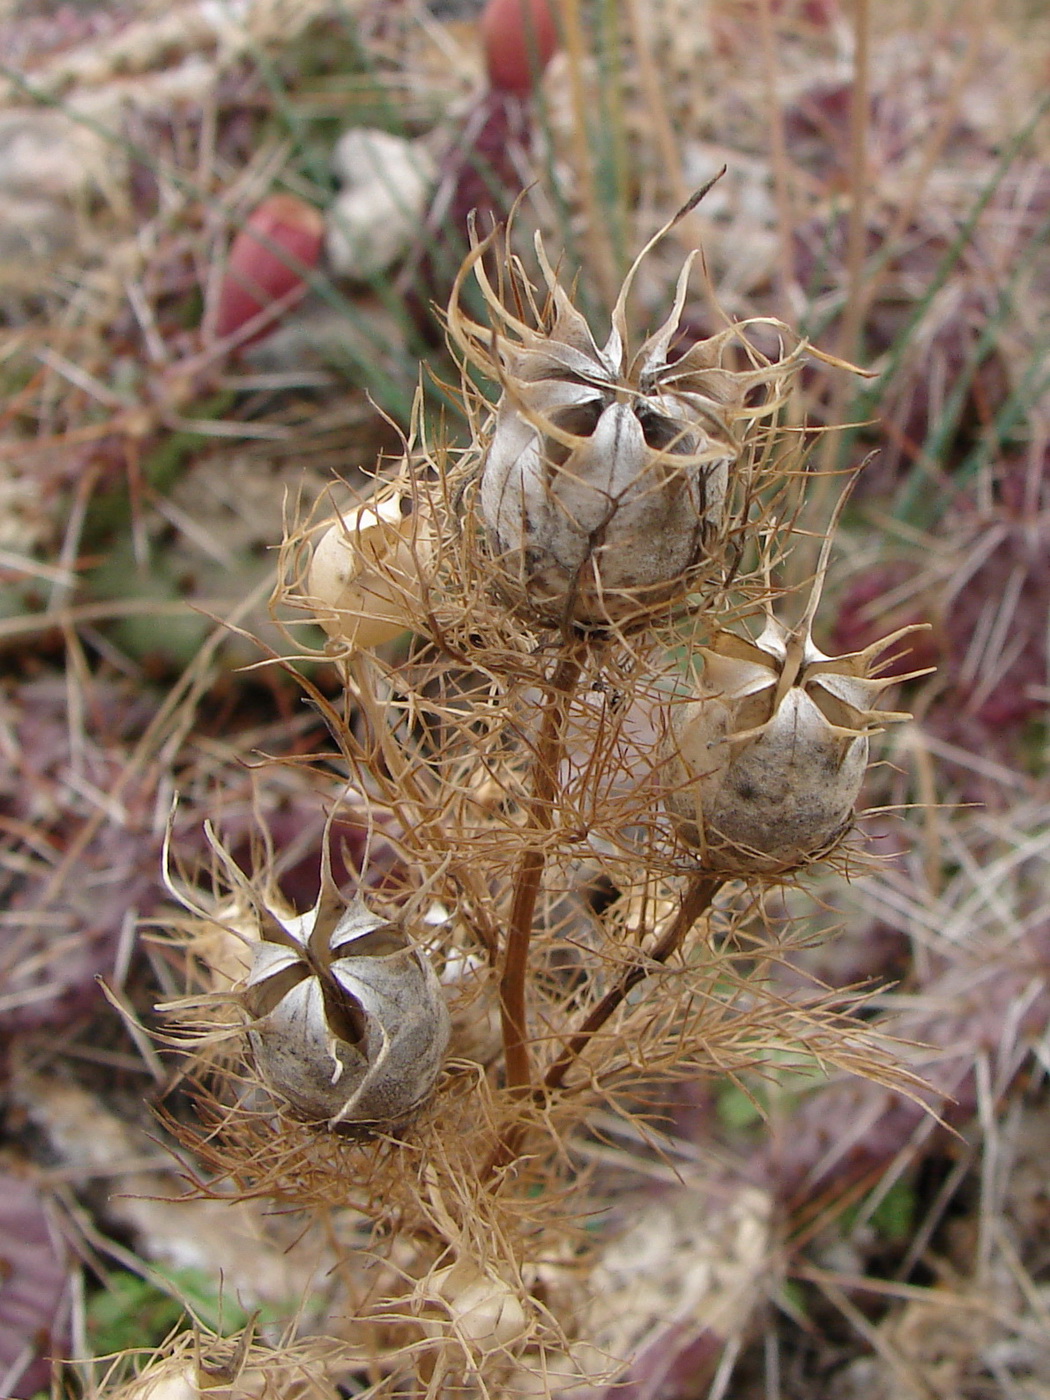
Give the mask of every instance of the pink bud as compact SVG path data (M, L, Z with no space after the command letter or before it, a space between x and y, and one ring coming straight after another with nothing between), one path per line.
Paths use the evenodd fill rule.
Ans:
M487 71L492 88L525 95L531 91L537 78L559 45L558 32L547 0L488 0L480 20L480 30L485 52Z
M306 283L301 269L315 267L320 257L324 227L323 216L319 211L292 194L275 194L266 198L252 213L233 241L219 295L215 331L220 338L234 333L266 308L298 287L305 289ZM269 326L257 332L265 334Z

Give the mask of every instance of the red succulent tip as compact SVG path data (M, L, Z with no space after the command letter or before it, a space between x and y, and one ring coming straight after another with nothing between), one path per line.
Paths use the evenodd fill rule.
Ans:
M559 45L559 36L548 0L489 0L479 20L489 82L493 88L522 95L528 94Z
M268 196L257 206L233 241L219 293L215 330L219 338L231 335L298 288L307 289L303 270L315 267L320 259L325 221L318 210L293 195L279 193ZM267 333L279 317L275 314L274 319L261 328L252 339Z

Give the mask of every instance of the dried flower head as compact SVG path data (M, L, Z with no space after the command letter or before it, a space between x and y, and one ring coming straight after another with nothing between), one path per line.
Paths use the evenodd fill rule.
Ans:
M902 678L872 675L881 654L910 627L882 639L860 652L829 658L813 643L811 632L830 553L833 525L826 538L809 604L799 624L790 630L769 611L763 632L753 640L722 629L699 651L704 663L703 685L695 699L672 706L665 800L683 842L700 850L701 865L721 875L775 875L794 871L829 854L849 830L869 758L869 734L886 723L909 717L876 708L882 691Z
M440 985L423 951L413 943L401 922L393 922L368 909L359 898L346 908L331 887L305 915L281 916L263 907L261 935L242 999L253 1020L248 1033L262 1078L302 1117L334 1126L397 1124L429 1095L440 1071L449 1036L449 1018Z
M500 383L503 391L485 441L480 483L480 511L510 599L547 618L599 625L644 616L647 608L683 595L705 577L722 572L733 527L747 518L751 470L750 430L774 417L806 348L802 342L780 359L768 362L746 342L746 322L693 345L677 359L670 356L679 329L695 252L686 259L668 319L633 352L629 345L625 304L638 268L649 249L701 198L702 190L641 252L629 271L613 308L611 331L602 348L557 278L537 235L536 253L549 293L541 313L518 261L507 259L514 292L534 312L535 328L508 310L489 282L482 260L494 237L475 243L457 282L449 315L450 334L469 362ZM459 306L459 291L468 271L473 269L493 318L493 332L466 319ZM753 365L747 370L731 368L732 356L741 348ZM762 389L757 405L747 400L755 389ZM766 322L791 339L787 327Z

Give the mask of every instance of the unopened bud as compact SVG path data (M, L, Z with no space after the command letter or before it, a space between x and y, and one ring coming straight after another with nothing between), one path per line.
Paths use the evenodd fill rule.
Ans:
M423 1298L427 1314L423 1324L429 1335L437 1337L451 1333L475 1351L485 1353L509 1347L520 1340L528 1331L529 1319L518 1289L508 1280L465 1259L433 1273L426 1281ZM437 1320L433 1315L440 1310L445 1314L444 1320Z
M370 648L392 640L410 628L417 616L421 587L420 570L423 552L413 517L403 515L399 501L390 497L349 510L324 530L314 548L307 579L307 592L320 624L331 638L358 648Z

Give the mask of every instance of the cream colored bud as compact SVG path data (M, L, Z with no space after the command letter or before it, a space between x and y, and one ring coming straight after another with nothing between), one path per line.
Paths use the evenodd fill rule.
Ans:
M424 1328L431 1337L439 1337L450 1332L475 1351L485 1353L509 1347L522 1339L529 1329L529 1318L517 1287L491 1271L484 1271L468 1260L461 1261L437 1271L426 1280L422 1296L428 1315L424 1320ZM444 1320L436 1320L433 1315L437 1310L445 1314Z
M426 957L400 925L373 913L358 899L340 914L324 897L307 915L284 917L268 912L242 999L253 1019L248 1033L258 1068L267 1084L302 1117L336 1126L398 1123L429 1095L440 1071L449 1036L449 1018L441 988Z
M398 499L387 498L352 509L336 520L317 538L307 577L307 591L318 621L331 638L359 648L370 648L396 638L415 624L414 606L421 594L420 567L422 546L413 517L403 515Z
M119 1400L201 1400L202 1392L197 1382L197 1367L193 1362L180 1359L151 1367L119 1394Z
M112 1400L338 1400L339 1391L322 1373L314 1375L314 1368L300 1361L287 1361L276 1351L264 1364L231 1368L228 1375L224 1366L216 1365L211 1369L183 1356L173 1356L149 1367L131 1382L112 1394Z

